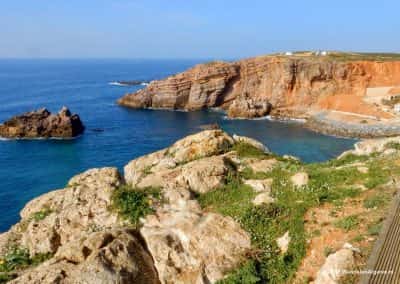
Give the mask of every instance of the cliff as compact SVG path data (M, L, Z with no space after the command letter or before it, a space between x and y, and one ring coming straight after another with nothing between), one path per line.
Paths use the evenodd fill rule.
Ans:
M169 147L133 160L125 166L123 175L115 168L92 169L71 178L65 188L49 192L30 201L21 212L21 220L6 232L0 235L0 282L21 283L213 283L298 283L305 279L315 279L315 283L337 283L343 275L328 273L333 268L362 268L379 229L374 228L385 217L388 203L397 187L400 176L400 137L359 142L356 148L329 162L316 164L304 164L293 156L277 157L259 142L247 137L231 136L221 130L207 130L181 139Z
M227 111L229 117L257 117L269 114L288 117L308 117L313 111L326 110L335 110L388 118L392 117L374 104L363 100L369 88L400 85L400 61L399 57L388 58L384 57L350 56L346 54L337 53L326 56L317 56L299 53L291 56L274 55L257 57L230 63L226 62L212 62L198 65L184 72L159 81L153 81L144 89L131 94L127 94L117 101L121 105L136 108L162 108L195 110L213 107L219 107Z

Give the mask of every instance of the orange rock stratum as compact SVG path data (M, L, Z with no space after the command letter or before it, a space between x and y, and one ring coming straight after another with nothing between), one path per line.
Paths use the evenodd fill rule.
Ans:
M134 93L127 94L118 101L121 105L137 108L162 108L195 110L214 107L219 107L227 111L229 117L243 117L248 118L264 116L270 114L274 116L304 118L322 110L333 110L378 118L389 119L394 117L393 111L384 108L379 99L392 94L400 84L400 57L387 58L364 56L349 56L345 53L333 53L327 56L320 56L297 54L291 56L273 55L256 57L235 62L211 62L197 65L186 71L169 77L163 80L153 81L145 88Z

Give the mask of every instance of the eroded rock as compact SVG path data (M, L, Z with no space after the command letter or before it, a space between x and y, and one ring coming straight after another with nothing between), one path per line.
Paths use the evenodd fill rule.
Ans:
M300 187L304 186L308 184L309 178L308 174L305 172L298 172L290 178L290 179L292 183L295 187Z
M234 133L233 138L235 142L240 142L248 144L266 153L268 153L270 152L268 148L262 143L258 141L255 139L243 136L239 136L235 134Z
M317 277L314 283L317 284L336 284L347 274L344 274L345 270L351 269L355 263L354 254L355 252L353 247L348 244L344 244L343 248L334 253L329 255L326 260L324 264L317 274Z
M111 283L132 283L155 284L159 283L156 269L153 264L152 258L143 244L138 233L127 229L114 229L105 231L92 233L85 236L60 248L54 258L31 270L10 282L11 283L35 283L39 284L52 283L102 283L106 284Z
M72 178L65 189L50 192L30 201L21 212L21 219L20 226L14 228L13 232L20 236L20 245L28 249L32 255L39 253L55 253L59 247L71 241L78 239L81 235L96 229L110 227L120 223L118 217L115 213L110 212L109 207L111 203L111 193L121 184L122 180L116 168L102 168L89 170ZM40 217L35 216L40 213Z
M202 213L195 201L191 201L190 206L172 210L167 207L158 210L156 214L148 216L145 220L141 232L153 257L160 279L161 283L213 283L222 278L228 271L236 266L244 254L250 247L250 239L247 233L231 218L212 213Z
M84 127L78 115L76 114L71 114L68 108L64 107L56 114L52 114L45 108L30 112L29 112L13 117L0 125L0 136L8 138L51 138L49 137L68 138L77 136L84 132Z

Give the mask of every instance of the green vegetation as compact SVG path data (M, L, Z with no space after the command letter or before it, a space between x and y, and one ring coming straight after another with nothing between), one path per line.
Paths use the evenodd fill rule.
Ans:
M243 142L238 142L233 145L231 150L236 151L237 155L241 158L263 158L268 156L265 152L247 143Z
M50 208L43 208L43 209L39 211L32 214L31 219L32 221L32 219L37 222L42 220L44 219L53 212Z
M161 191L157 188L152 188L136 189L126 185L124 185L115 190L112 196L112 209L116 211L121 216L129 221L132 225L137 226L139 225L139 219L155 211L153 204L161 201Z
M250 253L251 257L220 283L287 283L291 280L306 251L306 235L304 225L304 216L307 211L324 203L332 203L335 207L334 212L340 212L345 200L349 198L354 198L362 194L361 185L365 184L369 188L380 186L386 183L394 173L400 173L400 168L387 158L383 159L377 154L360 156L349 154L340 159L336 159L322 163L306 164L293 160L277 158L279 162L271 171L256 173L249 168L245 168L237 175L232 173L228 179L226 185L216 190L196 196L203 208L233 217L250 234L253 251ZM251 188L243 184L242 179L265 179L272 178L273 182L271 188L275 203L258 206L254 206L251 201L256 195ZM271 156L245 143L237 143L233 148L241 158L270 158ZM347 231L356 229L360 223L360 217L354 215L338 220L334 225ZM309 176L309 183L301 189L295 188L290 181L290 177L298 171L306 171ZM281 254L277 246L276 239L282 236L287 230L292 239L287 253ZM369 168L368 173L360 173L354 163L362 163ZM372 198L364 204L374 204L383 205L379 198Z
M324 256L326 257L333 253L334 253L334 249L331 247L325 247L324 250Z
M197 196L200 204L209 210L233 217L251 236L253 251L251 258L220 283L285 283L292 278L306 251L306 237L304 227L304 214L310 209L326 202L334 204L339 212L345 198L354 198L362 193L358 185L365 183L369 188L381 185L387 181L391 174L380 162L375 162L380 156L373 154L369 156L346 155L342 158L322 163L304 165L297 161L291 160L279 159L279 165L268 172L262 173L254 173L250 168L246 168L240 172L239 176L232 176L223 188ZM276 200L275 203L256 207L251 202L255 195L252 189L242 183L241 179L258 179L273 178L272 194ZM270 156L247 144L238 142L234 147L241 158L246 157L264 158ZM295 172L306 171L310 178L309 184L300 190L295 188L290 182L290 178ZM338 221L335 225L347 231L354 229L360 224L359 216L349 216ZM292 238L287 254L280 254L275 240L283 235L287 230ZM370 170L365 174L359 172L356 167L350 165L361 162L366 163Z
M143 169L143 173L144 175L148 175L152 173L151 168L152 170L152 165L150 165L148 166Z
M376 236L379 235L380 232L382 227L382 222L381 220L373 224L371 224L368 228L368 234L372 236Z
M388 202L389 200L387 196L383 194L376 194L372 196L370 196L364 200L364 207L369 209L374 208L380 208Z
M347 232L354 229L358 226L360 222L359 217L355 215L352 215L341 219L334 224L337 228L340 228L346 231Z
M35 266L51 258L53 254L49 253L41 254L37 254L31 258L28 250L24 248L15 247L11 247L5 255L4 258L0 259L0 283L4 283L14 278L15 276L13 272L22 269L32 266Z
M398 53L359 53L339 52L330 52L327 57L334 60L341 61L395 61L400 60L400 54Z
M389 149L393 149L400 150L400 143L392 141L392 142L387 143L385 146L385 148Z
M290 185L289 178L292 167L283 162L282 167L278 167L269 173L265 173L263 177L274 177L273 192L278 199L276 203L259 206L254 206L251 202L255 195L252 189L242 183L240 177L232 178L223 188L198 196L199 203L204 207L232 217L250 234L254 250L251 259L220 283L262 283L266 282L283 283L292 277L305 253L305 235L303 223L303 217L308 206L307 202L297 202L298 199L303 199L303 194ZM280 254L275 240L289 230L292 239L287 254ZM284 190L287 186L290 190Z

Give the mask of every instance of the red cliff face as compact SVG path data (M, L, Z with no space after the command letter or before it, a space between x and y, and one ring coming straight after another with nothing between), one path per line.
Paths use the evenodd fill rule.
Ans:
M154 81L146 88L135 93L126 95L118 101L121 105L137 108L165 108L194 110L212 107L220 107L226 110L231 117L254 117L263 116L271 112L276 115L297 117L306 116L308 112L314 110L335 108L346 111L346 101L352 104L356 100L362 105L361 110L365 112L376 111L372 105L363 105L361 98L365 95L367 87L391 86L400 85L400 61L340 61L328 57L264 56L239 61L234 63L216 62L198 65L184 72L159 81Z

